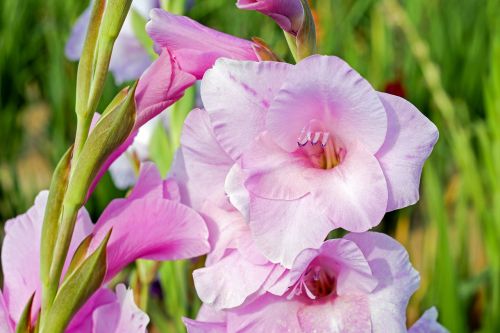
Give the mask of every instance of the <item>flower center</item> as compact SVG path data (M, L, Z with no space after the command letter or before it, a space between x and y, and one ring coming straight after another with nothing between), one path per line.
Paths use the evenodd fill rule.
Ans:
M306 289L308 296L314 299L325 297L335 292L336 288L336 281L334 276L329 272L319 265L315 265L307 270L303 277L303 284Z
M305 153L313 165L314 167L327 170L335 167L340 164L345 154L344 148L337 147L330 133L325 131L315 131L311 129L311 126L305 126L302 130L297 140L298 147Z

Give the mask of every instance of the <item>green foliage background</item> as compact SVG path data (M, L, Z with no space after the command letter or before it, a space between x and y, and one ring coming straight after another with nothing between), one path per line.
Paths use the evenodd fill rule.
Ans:
M394 236L407 247L413 262L422 277L421 287L412 299L408 312L409 323L415 321L422 311L435 304L440 312L440 321L452 332L500 332L500 0L317 0L313 0L320 53L338 55L346 60L379 90L403 90L406 97L438 125L440 139L424 170L420 202L415 206L387 215L380 229ZM72 141L75 128L74 108L76 65L64 59L64 45L74 21L87 5L87 1L45 0L2 0L0 7L0 222L27 210L39 190L47 188L54 165ZM182 331L178 316L194 314L199 304L194 296L189 275L196 263L176 262L159 266L160 287L166 297L142 297L141 305L147 308L157 332ZM236 10L233 0L197 0L186 14L209 26L245 38L260 36L280 55L290 60L283 34L270 19L256 13ZM95 218L111 198L125 194L115 189L107 175L99 186L88 207ZM179 128L175 128L167 136L158 135L154 147L157 162L168 165L173 146L177 145ZM145 262L130 268L129 274L120 277L149 290L152 279L145 274L153 263ZM118 88L109 77L103 101L109 101Z

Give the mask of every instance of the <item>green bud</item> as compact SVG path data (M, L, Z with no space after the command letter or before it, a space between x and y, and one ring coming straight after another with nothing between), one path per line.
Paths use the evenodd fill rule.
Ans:
M106 247L112 231L110 231L95 251L77 267L75 271L68 275L58 291L53 304L46 317L45 321L41 323L41 333L63 333L65 329L72 317L90 297L102 284L105 277L107 264L106 257Z
M301 0L304 12L304 18L301 26L298 32L296 37L286 32L285 31L285 36L291 52L294 58L297 62L307 57L316 53L316 32L315 25L311 10L308 4L307 0Z
M55 296L57 286L50 278L50 268L52 264L53 255L59 229L59 224L63 202L67 187L70 173L70 166L73 148L70 147L58 164L53 175L48 198L42 228L40 252L40 274L42 285L42 309L48 308Z
M83 205L90 185L105 161L115 149L125 141L131 132L135 121L135 106L134 97L136 85L129 90L125 99L120 104L119 99L115 98L112 103L116 107L107 109L90 134L75 164L69 183L65 201L70 204L79 205Z

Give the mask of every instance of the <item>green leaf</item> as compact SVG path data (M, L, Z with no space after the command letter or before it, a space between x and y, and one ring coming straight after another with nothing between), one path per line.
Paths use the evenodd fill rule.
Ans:
M57 294L53 304L44 322L41 323L41 333L63 333L71 318L90 297L102 284L106 273L107 260L106 259L106 247L111 234L111 229L97 249L86 259L81 264L73 273L66 277Z
M14 332L19 333L28 333L32 332L33 326L32 328L31 321L31 314L32 306L35 294L36 293L33 293L25 307L17 324L16 331Z

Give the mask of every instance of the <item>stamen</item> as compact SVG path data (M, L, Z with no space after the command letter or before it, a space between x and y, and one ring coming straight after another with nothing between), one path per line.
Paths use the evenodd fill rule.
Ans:
M306 145L309 140L308 137L306 128L304 127L301 132L298 138L298 140L297 142L299 147L302 147Z
M325 147L328 142L329 137L329 133L328 132L324 132L323 135L322 142L322 146Z
M312 145L316 145L317 144L322 133L320 132L316 132L312 141L311 142Z

